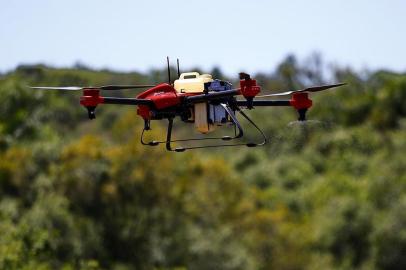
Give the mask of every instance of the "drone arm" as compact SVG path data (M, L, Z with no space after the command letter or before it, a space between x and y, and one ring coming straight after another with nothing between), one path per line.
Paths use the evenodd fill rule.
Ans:
M253 100L253 106L292 106L290 100ZM246 100L237 100L236 102L237 106L242 107L247 107L248 105L248 101Z
M134 105L142 105L153 106L153 102L151 100L135 98L128 98L108 97L104 97L100 95L100 91L97 89L85 89L81 98L80 99L80 104L86 107L95 107L100 104L111 104Z
M130 105L141 105L152 106L153 104L154 103L150 100L144 99L130 98L126 98L108 97L102 97L102 104L111 104Z
M130 105L142 105L146 106L153 107L154 103L150 100L135 98L124 98L110 97L106 97L100 96L98 89L85 89L83 95L80 99L80 104L85 107L88 111L88 115L89 119L95 119L95 111L96 107L100 104L109 104Z
M306 113L308 109L312 106L312 102L313 101L308 98L308 93L306 92L296 92L298 93L293 93L292 98L289 100L255 100L251 101L252 103L251 102L252 107L259 106L290 106L294 107L297 111L299 115L298 121L302 121L306 120ZM237 106L242 106L250 108L250 104L248 100L247 101L241 100L237 100L236 103Z

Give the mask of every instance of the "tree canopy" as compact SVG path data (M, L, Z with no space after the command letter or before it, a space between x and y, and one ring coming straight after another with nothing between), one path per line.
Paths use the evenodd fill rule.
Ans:
M328 81L348 82L346 87L313 95L314 106L309 113L310 122L303 124L294 121L296 112L289 108L259 108L249 113L264 130L270 139L270 144L256 149L241 148L191 151L179 154L169 153L160 148L143 147L139 144L142 121L137 115L134 107L108 105L97 108L97 121L89 121L84 109L78 105L79 94L32 91L26 85L87 85L153 83L165 80L165 70L155 70L145 74L92 70L80 64L71 69L58 69L41 65L21 66L0 77L0 269L275 269L406 269L406 256L406 75L385 71L357 72L348 68L335 67ZM302 63L291 55L273 71L253 75L263 87L265 93L327 82L318 55ZM153 122L153 136L163 136L164 126ZM182 134L191 132L192 126L181 126L176 131ZM218 76L225 76L217 66L213 71ZM126 91L118 95L131 95Z

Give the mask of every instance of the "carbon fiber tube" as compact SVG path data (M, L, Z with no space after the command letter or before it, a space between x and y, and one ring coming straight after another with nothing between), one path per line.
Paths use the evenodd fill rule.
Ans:
M107 97L103 97L103 104L114 104L133 105L142 105L153 106L153 102L150 100L145 99L129 98L125 98Z
M291 106L290 101L288 100L253 100L253 106ZM236 103L239 106L247 106L248 104L249 103L245 100L237 100Z

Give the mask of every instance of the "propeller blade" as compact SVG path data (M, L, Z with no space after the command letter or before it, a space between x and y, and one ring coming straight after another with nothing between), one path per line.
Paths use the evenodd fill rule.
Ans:
M120 90L131 89L146 88L153 87L156 85L106 85L108 86L94 87L79 87L75 86L61 87L45 87L41 86L35 87L29 87L33 89L48 90L53 90L72 91L77 91L86 89L103 90Z
M71 91L78 91L84 89L81 87L72 86L68 87L45 87L39 86L41 87L29 87L33 89L48 90L54 90Z
M340 84L335 84L318 86L310 87L303 89L277 93L265 95L258 96L255 98L269 97L274 96L278 96L289 95L294 93L305 92L316 92L325 90L341 86L346 85L346 83L338 83Z
M346 83L341 83L337 84L325 85L320 86L310 87L299 91L302 92L316 92L326 90L332 88L338 87L341 86L346 85Z
M106 85L108 86L103 86L99 87L99 89L104 90L116 90L133 89L144 88L155 87L155 85Z
M256 98L270 97L273 96L280 96L289 95L295 92L300 92L298 91L286 91L288 92L283 92L271 94L256 96Z

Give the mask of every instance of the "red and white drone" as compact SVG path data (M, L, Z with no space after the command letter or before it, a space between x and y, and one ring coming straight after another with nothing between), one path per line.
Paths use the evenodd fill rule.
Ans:
M36 89L78 91L82 90L83 94L79 103L88 109L88 118L95 119L95 108L100 104L138 105L137 114L144 119L144 126L141 137L142 145L154 146L165 144L168 151L182 152L191 149L227 146L238 146L245 145L249 147L261 146L266 144L267 140L265 135L259 127L243 112L242 108L252 109L259 106L291 106L295 108L299 115L298 121L306 121L306 111L312 106L312 102L309 98L309 92L316 92L344 85L343 83L310 87L304 89L258 96L261 90L256 81L245 73L240 73L240 88L235 88L228 82L213 78L208 74L200 74L196 72L180 73L179 68L179 59L177 63L178 79L172 83L170 74L169 59L167 57L168 69L168 83L163 83L156 85L112 85L97 87L78 87L74 86L64 87L31 87ZM194 123L195 128L202 134L207 134L219 126L231 127L235 130L233 136L209 137L172 140L172 131L174 119L179 116L184 123ZM260 142L243 143L240 141L236 143L224 143L243 137L243 130L236 116L236 112L246 119L259 133L262 138ZM152 141L145 141L143 133L151 129L150 120L163 120L168 119L166 140ZM116 90L133 89L150 88L133 98L104 97L100 95L100 90ZM197 145L173 147L171 143L176 143L205 140L221 141L221 143L206 145ZM283 95L291 95L290 100L270 100L261 98ZM244 96L243 100L237 99L237 96Z

